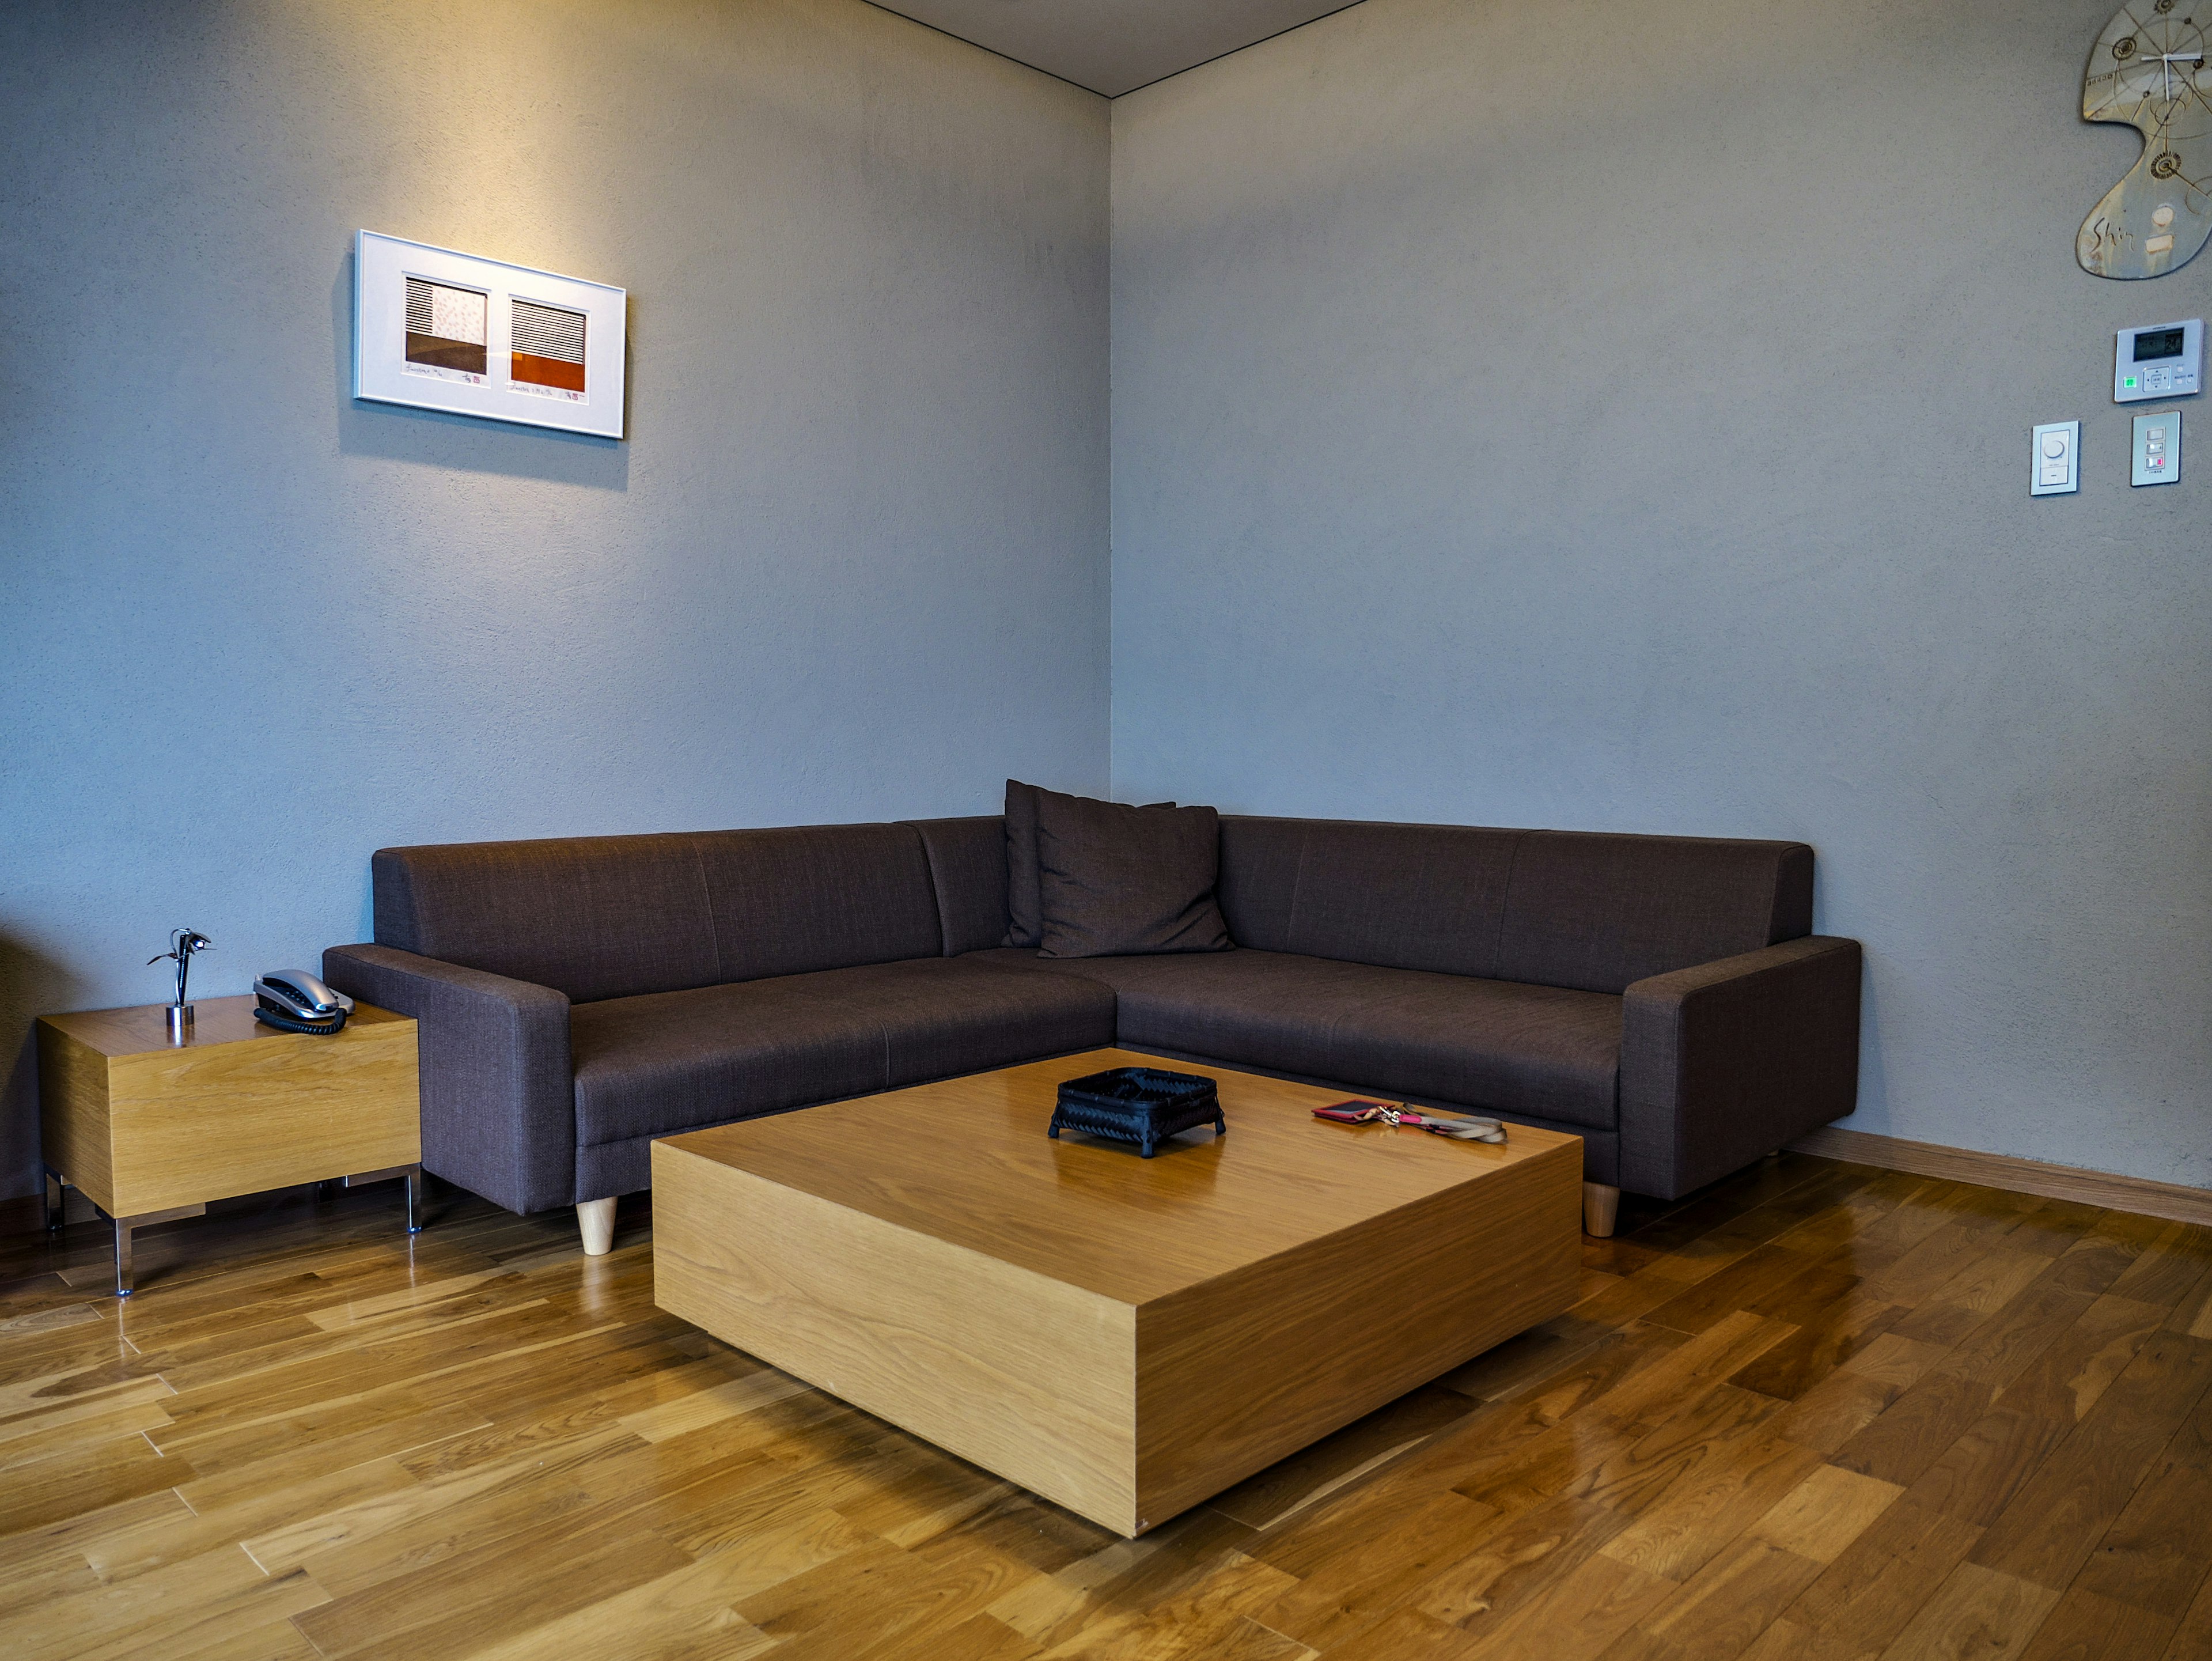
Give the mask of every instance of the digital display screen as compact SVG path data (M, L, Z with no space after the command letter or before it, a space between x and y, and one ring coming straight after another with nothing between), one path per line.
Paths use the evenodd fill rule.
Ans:
M2184 350L2185 329L2179 326L2169 328L2138 332L2134 338L2133 360L2137 362L2177 356Z

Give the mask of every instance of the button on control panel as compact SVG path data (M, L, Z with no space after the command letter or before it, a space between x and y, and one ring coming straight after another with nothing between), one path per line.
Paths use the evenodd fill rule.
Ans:
M2178 410L2137 415L2133 419L2131 484L2138 486L2177 483L2180 473L2182 415Z
M2040 496L2072 493L2079 490L2080 422L2075 421L2040 424L2033 429L2031 453L2031 496Z

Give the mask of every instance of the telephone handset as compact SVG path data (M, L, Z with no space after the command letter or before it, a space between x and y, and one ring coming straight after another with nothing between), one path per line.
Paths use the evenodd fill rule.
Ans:
M301 969L269 971L252 983L257 1001L256 1019L283 1031L322 1035L334 1034L342 1029L354 1006L353 1000L336 992L314 975Z

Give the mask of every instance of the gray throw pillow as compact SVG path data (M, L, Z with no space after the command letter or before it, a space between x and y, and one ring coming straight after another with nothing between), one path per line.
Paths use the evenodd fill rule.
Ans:
M1006 946L1035 948L1040 944L1039 878L1037 858L1037 798L1040 788L1009 779L1006 782L1005 824L1007 858L1009 928L1001 943Z
M1007 857L1009 927L1001 941L1005 946L1036 949L1041 944L1040 883L1037 849L1038 799L1042 788L1010 779L1006 782L1004 819ZM1177 805L1172 800L1147 806L1172 808Z
M1218 817L1212 807L1138 807L1038 789L1036 798L1041 956L1057 958L1229 950L1231 943L1215 896L1219 861Z

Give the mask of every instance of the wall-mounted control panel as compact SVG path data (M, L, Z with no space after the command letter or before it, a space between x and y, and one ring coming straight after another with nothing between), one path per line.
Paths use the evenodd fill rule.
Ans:
M2080 488L2079 458L2081 423L2075 421L2040 424L2033 429L2031 454L2031 496L2043 496L2076 492Z
M2114 379L2114 401L2124 403L2195 394L2202 391L2203 319L2121 330L2118 332Z
M2136 415L2133 419L2131 484L2138 486L2170 484L2179 481L2181 464L2181 412L2176 410Z

